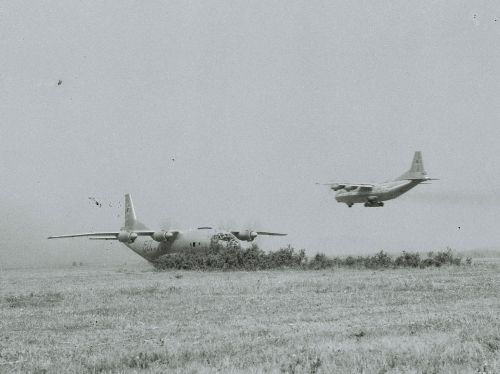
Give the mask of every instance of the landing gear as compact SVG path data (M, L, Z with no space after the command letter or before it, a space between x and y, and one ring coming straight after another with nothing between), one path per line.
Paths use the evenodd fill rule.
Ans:
M347 205L350 209L353 205L353 203L347 203Z
M375 202L365 202L364 205L366 207L383 207L385 203L381 202L373 201Z

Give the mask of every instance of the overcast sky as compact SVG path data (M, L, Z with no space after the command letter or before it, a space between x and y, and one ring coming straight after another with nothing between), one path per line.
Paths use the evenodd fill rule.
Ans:
M337 254L408 250L465 249L499 246L500 188L499 148L500 128L500 7L497 1L416 2L412 1L124 1L88 2L67 1L5 2L0 3L0 206L2 213L0 266L101 260L111 264L143 260L117 243L74 240L47 241L47 235L117 229L123 224L123 193L132 193L138 218L151 228L169 227L182 229L204 225L286 232L288 237L256 239L263 249L275 249L288 244L315 253ZM393 179L408 169L415 150L421 150L428 175L441 180L418 187L381 208L348 207L335 202L333 193L314 182L344 181L371 182ZM88 197L95 197L103 206L98 208Z

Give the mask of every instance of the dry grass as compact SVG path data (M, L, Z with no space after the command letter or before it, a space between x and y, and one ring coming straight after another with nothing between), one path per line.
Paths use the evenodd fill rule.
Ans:
M68 373L141 372L196 372L345 373L500 373L500 279L498 263L484 261L473 266L375 271L366 270L233 272L163 272L127 270L71 268L55 271L10 270L1 272L0 319L0 372Z

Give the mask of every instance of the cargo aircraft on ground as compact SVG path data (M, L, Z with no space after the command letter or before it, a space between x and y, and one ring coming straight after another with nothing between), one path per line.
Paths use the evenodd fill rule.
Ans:
M245 241L252 242L258 235L284 236L288 234L247 230L233 231L218 230L211 227L199 227L195 229L183 230L150 230L144 225L137 220L131 197L128 193L125 196L125 224L120 231L111 231L49 236L48 239L79 237L87 237L94 240L116 240L122 243L148 261L153 263L162 256L168 254L185 251L207 250L214 245L219 245L223 247L228 247L241 248L241 241Z
M364 207L380 207L384 206L383 201L396 198L418 185L430 180L436 179L426 177L426 173L424 169L421 152L416 150L410 169L395 180L381 183L328 183L322 184L330 186L331 190L336 191L335 199L340 203L345 203L348 207L352 207L356 203L364 203Z

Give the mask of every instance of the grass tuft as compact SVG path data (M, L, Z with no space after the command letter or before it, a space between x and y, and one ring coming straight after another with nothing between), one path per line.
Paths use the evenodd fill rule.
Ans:
M500 350L500 336L495 336L490 335L486 336L483 336L478 338L479 343L480 343L492 353L496 352Z
M24 295L18 295L6 296L4 299L8 306L12 308L39 307L46 307L54 305L60 303L64 299L63 295L59 292L51 292L40 294L36 294L32 292L30 294Z
M149 295L157 293L159 290L159 286L160 285L156 284L155 285L146 287L145 287L123 288L119 290L120 293L124 295L134 296L141 295L149 294Z
M155 352L150 353L148 352L139 352L138 354L122 358L122 366L134 369L134 368L141 369L148 369L151 364L159 361L163 363L168 364L168 360L165 360L165 357Z

